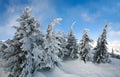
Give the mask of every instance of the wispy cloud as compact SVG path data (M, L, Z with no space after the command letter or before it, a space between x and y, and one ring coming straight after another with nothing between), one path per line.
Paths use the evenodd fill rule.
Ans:
M56 12L53 7L50 1L48 0L29 0L30 3L26 4L21 4L17 3L17 5L15 0L10 0L9 3L10 4L6 6L7 10L4 14L4 15L8 17L5 21L4 23L6 24L0 24L1 25L0 28L0 38L1 36L0 40L5 40L9 38L12 38L14 34L15 31L12 27L12 26L17 25L19 25L16 21L17 18L20 17L20 16L22 13L25 7L27 7L27 6L32 8L32 14L35 15L42 25L43 25L43 23L47 24L49 23L45 23L48 19L55 16L56 14ZM5 26L2 26L3 25Z
M15 31L14 27L13 29L12 26L16 26L18 23L16 21L17 16L14 17L9 19L7 23L3 26L0 26L0 38L1 36L0 40L5 40L13 37Z
M110 33L108 33L112 36L116 36L120 37L120 31L110 31Z
M111 25L109 31L109 35L112 37L120 37L120 23L112 23L111 21Z
M115 49L120 49L120 41L110 41L109 43L108 41L109 50L112 50L112 48Z
M41 18L43 19L51 16L55 16L56 15L56 11L54 7L51 2L52 1L46 0L42 1L44 0L31 0L30 6L32 9L35 15L43 17Z
M66 9L69 16L72 17L79 18L80 20L80 17L82 21L83 20L87 22L92 22L96 20L97 18L101 16L100 12L96 12L92 13L93 12L89 11L90 10L85 8L80 5L79 5L77 6L76 6L72 8Z
M7 13L14 13L15 11L14 7L8 7L7 11L9 12Z
M94 20L96 19L101 15L99 14L91 14L86 12L82 12L84 13L81 13L81 17L84 18L82 19L88 22L96 21Z

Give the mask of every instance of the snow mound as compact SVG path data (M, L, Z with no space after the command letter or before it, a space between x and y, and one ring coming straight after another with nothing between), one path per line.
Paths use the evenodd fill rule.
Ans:
M35 76L36 77L80 77L78 75L74 74L70 74L65 72L59 68L57 67L55 67L55 70L50 71L46 71L42 72L42 76L40 72L37 72Z
M74 74L79 76L77 77L120 77L120 66L119 68L120 64L120 60L118 59L112 59L114 58L110 59L113 61L109 64L94 64L91 62L87 62L86 64L82 61L78 60L72 61L67 61L63 64L61 69L65 72L70 74Z

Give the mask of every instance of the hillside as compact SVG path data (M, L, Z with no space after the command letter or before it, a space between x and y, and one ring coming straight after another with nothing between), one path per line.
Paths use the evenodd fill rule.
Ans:
M34 77L120 77L120 66L119 68L120 64L120 60L118 59L111 58L112 62L109 64L94 64L91 62L87 62L86 64L82 61L78 59L77 60L73 60L67 61L62 62L61 66L57 67L54 68L56 69L49 71L43 71L45 72L41 71L34 74ZM0 71L0 77L7 77L7 73L4 72L3 69L0 69L1 73Z
M61 67L58 68L57 66L54 71L44 72L42 72L42 74L38 72L37 73L35 77L41 77L41 75L44 77L120 77L120 66L119 68L120 64L120 60L119 59L115 59L111 58L112 62L109 64L94 64L90 62L87 62L86 64L82 61L79 60L67 61L63 63L62 63Z

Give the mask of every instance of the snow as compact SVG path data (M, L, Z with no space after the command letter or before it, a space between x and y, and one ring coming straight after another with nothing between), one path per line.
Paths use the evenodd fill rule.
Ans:
M91 62L84 63L83 61L79 59L75 60L64 61L61 65L62 66L57 67L57 65L54 70L47 71L43 71L37 72L34 74L34 77L120 77L120 59L111 58L112 62L109 64L105 63L107 64L101 64L103 63L99 64L95 64ZM0 77L7 77L7 73L4 72L2 68L0 68Z
M62 70L63 70L68 73L78 75L80 77L120 77L120 73L119 75L120 71L120 66L119 68L120 64L120 60L116 59L112 59L112 63L108 64L94 64L91 62L87 62L86 64L82 61L77 60L73 61L68 61L63 64Z
M78 76L74 74L70 74L65 72L59 68L57 67L55 67L55 70L47 71L42 71L42 74L43 77L78 77ZM41 73L40 72L38 72L37 73L35 77L39 77L42 76L41 75ZM40 76L39 75L39 74L40 73L40 75Z
M2 68L0 68L0 77L7 77L7 73L4 72Z
M43 71L37 72L34 74L34 77L120 77L120 59L111 58L111 62L112 61L109 65L108 63L104 64L100 63L102 64L95 64L89 61L85 63L83 63L85 62L79 59L75 60L63 61L61 65L62 66L57 67L57 65L54 70L47 71ZM0 77L7 77L7 73L4 72L2 68L0 68Z
M2 64L0 64L0 77L7 77L8 73L7 74L4 70L3 72ZM0 63L4 63L3 62L0 58ZM1 56L0 55L0 57L1 57Z
M86 64L82 61L78 59L76 60L67 61L63 62L61 66L59 67L55 67L55 70L47 71L37 72L35 75L35 77L120 77L120 66L119 68L120 64L120 60L119 59L115 59L111 58L112 62L109 64L105 63L107 64L101 64L103 63L99 64L95 64L91 62L87 62Z

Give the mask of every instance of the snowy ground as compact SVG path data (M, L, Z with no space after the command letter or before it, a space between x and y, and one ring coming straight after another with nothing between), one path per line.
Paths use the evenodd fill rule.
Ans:
M86 64L82 61L79 60L69 61L64 62L60 68L56 67L57 68L53 71L49 72L43 72L41 73L45 76L42 77L120 77L120 60L118 59L112 59L112 63L108 64L94 64L90 62L87 62ZM41 77L37 74L40 74L38 73L37 72L36 77Z
M63 63L62 64L60 67L56 67L54 71L42 72L41 73L39 72L35 73L35 77L120 77L120 59L113 59L112 57L112 62L109 64L94 64L90 62L87 62L86 65L83 61L79 60L66 61ZM6 75L1 69L0 72L0 77L6 77Z

